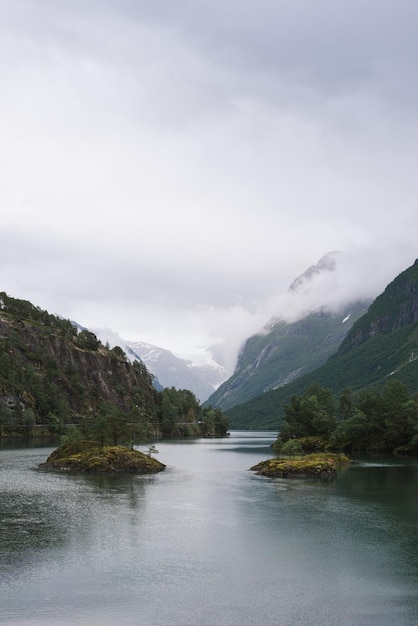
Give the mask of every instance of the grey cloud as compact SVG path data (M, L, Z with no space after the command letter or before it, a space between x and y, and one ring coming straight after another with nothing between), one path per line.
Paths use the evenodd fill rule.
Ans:
M363 0L336 3L328 0L288 2L260 1L257 5L229 0L225 2L173 2L169 4L158 2L123 2L128 17L153 21L157 24L169 24L171 28L176 27L188 39L211 56L214 62L244 66L247 71L259 70L278 73L277 79L300 82L324 89L345 91L359 83L378 80L380 71L388 62L399 69L411 67L412 59L416 58L417 46L415 27L418 15L418 6L410 0L393 1Z
M166 340L165 348L215 345L232 362L241 341L283 309L298 315L302 307L282 299L290 282L330 249L348 249L352 265L342 269L335 285L316 284L317 294L309 293L303 306L312 306L321 298L348 298L357 293L374 294L413 260L417 223L416 146L418 139L415 84L417 7L411 2L267 2L174 2L14 0L0 3L0 76L4 91L0 106L0 148L2 225L0 245L3 284L0 289L90 325L129 331L131 340Z

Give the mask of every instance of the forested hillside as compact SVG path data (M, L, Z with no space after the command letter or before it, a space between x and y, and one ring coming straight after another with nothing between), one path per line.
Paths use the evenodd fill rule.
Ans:
M85 435L94 436L116 442L122 439L139 440L152 436L213 435L226 433L227 421L221 410L203 409L193 394L187 390L165 389L160 393L153 387L152 376L142 363L128 361L123 350L117 346L112 349L102 344L93 333L84 330L80 332L71 323L36 307L29 302L12 298L0 292L0 436L63 435L70 428L76 428Z
M356 302L337 312L324 309L310 314L295 322L290 323L280 320L271 323L265 331L249 338L240 353L234 374L209 397L208 403L226 410L268 391L281 387L319 367L336 351L355 322L367 309L366 302Z
M390 379L396 379L407 385L409 390L413 392L418 391L418 262L400 274L370 306L368 312L355 323L338 350L323 366L279 389L268 392L227 411L232 428L279 429L285 405L289 403L293 395L302 395L310 385L315 383L328 389L338 396L347 386L355 392L373 385L381 386Z

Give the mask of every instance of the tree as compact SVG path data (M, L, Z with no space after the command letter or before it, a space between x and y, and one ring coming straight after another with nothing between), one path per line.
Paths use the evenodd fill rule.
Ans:
M335 430L331 438L331 444L343 449L349 449L393 451L397 448L409 445L413 437L414 429L414 416L417 415L415 402L411 402L409 391L406 385L395 379L390 379L381 390L376 387L364 389L353 399L344 394L340 399L340 412L344 417Z
M124 351L121 347L116 345L114 348L112 348L110 352L115 356L120 359L126 360L126 355Z
M339 412L341 416L345 419L349 418L353 414L354 405L351 388L345 388L342 392L339 402Z
M142 442L147 439L148 430L148 426L146 417L143 410L137 405L132 407L127 416L127 428L130 442L133 449L134 444Z
M378 388L371 387L360 391L356 398L355 407L363 413L365 417L364 424L364 444L363 449L377 448L382 447L382 443L385 429L384 418L384 407L381 393Z
M164 388L161 393L160 398L160 405L158 413L159 416L161 433L163 437L170 437L174 435L179 434L178 429L178 425L180 414L180 404L178 391L173 387L168 388Z
M418 394L414 394L407 403L405 407L405 411L411 431L411 435L410 446L416 451L418 448Z
M210 406L203 409L201 424L201 432L202 436L221 437L226 435L229 427L229 422L227 417L220 408L213 408Z
M339 422L334 431L331 435L330 440L331 447L343 450L346 449L367 449L371 448L375 433L373 424L362 410L358 408L354 408L349 417Z
M384 387L382 393L383 415L385 426L384 440L386 445L394 448L406 445L411 439L413 435L413 431L407 410L409 398L409 391L407 386L398 380L394 379L387 382Z
M315 384L309 387L306 393L302 396L293 396L289 404L285 406L284 415L280 437L282 441L294 438L313 437L328 437L334 429L336 425L334 403L332 392Z
M126 413L120 409L110 401L104 401L100 405L92 425L92 434L100 440L101 444L111 443L115 446L122 442L128 442L130 433L128 426L128 421Z
M97 338L95 334L87 330L82 330L77 336L76 341L77 345L81 348L87 350L97 351L100 345L100 341Z

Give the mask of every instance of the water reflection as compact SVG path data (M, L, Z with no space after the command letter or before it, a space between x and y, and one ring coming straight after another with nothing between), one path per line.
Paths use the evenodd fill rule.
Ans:
M156 475L67 475L33 470L49 454L46 449L4 450L0 452L0 568L0 623L33 626L110 624L168 626L237 626L295 624L322 625L408 626L418 622L417 589L418 560L416 491L418 464L411 463L368 465L364 460L341 473L333 484L302 481L270 480L248 471L251 466L270 455L275 433L234 433L229 439L158 442L159 456L168 469Z
M21 449L25 450L28 449L51 448L56 448L59 444L59 438L55 437L50 437L20 438L6 437L8 438L0 438L0 450L16 450Z
M418 502L417 498L418 472L418 466L405 464L405 465L388 464L384 465L364 464L351 467L349 472L342 473L337 482L337 493L341 496L376 504L395 515L405 516L410 519L418 518Z
M8 580L27 575L41 563L48 563L60 554L65 558L74 553L85 550L88 554L95 545L100 549L110 547L109 536L114 544L112 549L117 550L121 543L125 546L130 536L136 538L138 525L141 521L146 500L146 490L153 480L153 476L117 475L113 476L101 474L96 475L80 474L75 475L38 471L36 466L49 454L50 450L32 449L29 455L21 450L9 450L3 452L0 461L0 504L0 565L3 583ZM119 530L109 534L111 528Z

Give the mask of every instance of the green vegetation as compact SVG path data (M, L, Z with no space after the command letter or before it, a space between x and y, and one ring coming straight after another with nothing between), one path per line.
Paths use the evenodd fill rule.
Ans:
M82 330L77 336L75 341L76 345L82 349L94 351L98 350L101 344L97 338L95 334L87 330ZM120 352L113 350L113 354L119 357L124 357ZM119 350L123 353L123 351L120 347Z
M396 378L408 386L411 391L418 391L418 326L414 323L387 336L377 336L345 353L338 353L330 358L325 365L312 372L281 388L264 394L245 403L225 411L230 421L231 428L254 429L279 429L284 408L294 395L302 395L310 385L315 384L328 388L337 396L348 386L355 392L373 385L380 387L396 374Z
M411 393L406 385L393 378L380 389L374 388L364 389L354 395L349 388L344 390L337 405L330 391L317 385L311 386L303 396L294 396L284 410L282 426L279 436L273 447L276 454L302 454L313 451L360 451L393 453L399 455L418 454L418 393Z
M250 469L262 475L287 478L294 477L314 478L323 480L335 478L339 465L350 462L343 452L365 451L403 455L418 455L418 393L411 394L407 386L395 378L385 384L382 389L370 388L354 394L348 388L343 391L337 404L331 392L317 385L312 385L303 396L294 396L284 410L281 432L272 447L277 458L263 461Z
M226 411L230 421L231 428L254 429L280 429L284 408L291 400L293 396L302 396L312 384L317 384L330 390L335 397L341 395L346 387L350 387L353 392L368 390L373 386L378 393L386 383L394 378L407 386L411 394L418 392L418 261L415 264L397 277L373 303L366 314L355 323L335 354L331 356L325 364L313 371L278 389L267 392Z
M293 323L278 321L265 328L266 332L251 337L247 340L238 360L234 374L213 393L207 402L226 410L268 391L281 387L321 366L336 351L353 324L366 311L366 303L359 302L338 313L323 311L312 313L300 320Z
M120 446L101 446L98 442L81 440L70 443L66 443L59 447L48 457L47 461L39 466L42 469L49 469L67 471L94 472L123 472L156 473L165 469L165 465L145 453Z
M199 434L199 421L201 409L199 403L192 392L185 390L178 390L173 387L163 389L161 393L158 411L160 422L162 436L168 437Z
M328 438L330 434L336 426L334 402L333 396L329 390L322 388L318 385L312 385L303 397L293 396L289 405L285 406L285 417L282 424L281 435L285 441L293 438L312 437L321 437Z
M316 453L300 457L290 458L279 458L262 461L249 469L267 477L294 478L307 478L319 480L331 480L336 477L338 468L343 464L350 463L350 460L344 454L326 453Z
M212 409L211 406L203 408L192 392L187 390L177 389L170 387L162 390L158 396L158 404L157 413L160 430L162 437L173 437L194 436L213 437L226 436L228 429L228 421L224 413L219 409Z
M228 428L228 420L220 409L202 408L193 393L187 390L165 389L160 392L155 389L152 376L144 365L137 361L130 363L119 346L110 349L109 345L103 346L94 334L86 330L79 332L69 320L63 320L40 309L25 301L11 298L4 293L0 293L0 437L13 436L29 437L46 435L63 436L73 439L77 436L98 441L102 446L123 444L129 446L159 437L204 436L226 436Z

